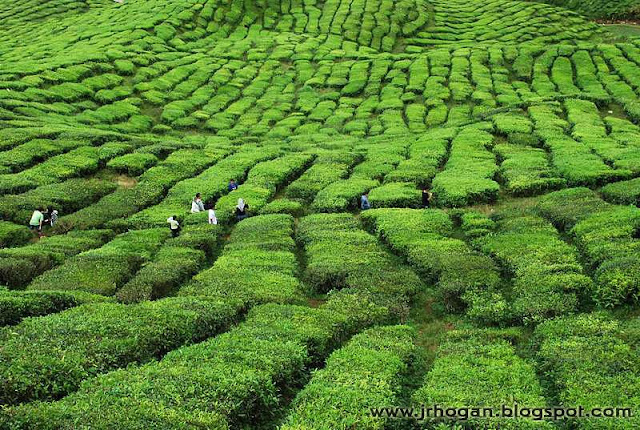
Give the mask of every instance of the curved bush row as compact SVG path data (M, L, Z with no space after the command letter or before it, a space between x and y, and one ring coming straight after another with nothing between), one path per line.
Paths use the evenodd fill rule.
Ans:
M640 229L640 209L633 206L618 206L609 204L601 200L593 191L582 188L576 188L555 192L543 197L538 204L538 210L545 216L561 227L574 238L576 245L593 271L595 284L591 291L591 297L598 305L609 307L620 305L626 302L636 302L640 296L640 264L637 257L640 247L639 235Z
M73 214L61 217L58 228L63 230L74 228L84 229L101 227L109 223L119 226L123 219L140 211L149 206L159 202L170 187L178 182L198 173L208 166L222 158L230 152L224 145L218 146L214 148L206 149L182 149L175 151L159 164L149 169L138 178L138 183L132 188L122 188L104 197L94 204L87 206Z
M636 128L633 132L627 128L625 135L621 136L612 128L612 133L608 134L606 124L600 116L598 108L593 102L586 100L567 99L565 103L569 121L573 127L571 135L582 142L607 163L622 173L628 171L635 175L640 174L640 146L635 140L640 134Z
M607 201L614 204L620 204L635 205L640 207L640 178L636 178L628 181L623 181L607 185L601 189L603 198Z
M297 277L299 269L295 254L295 243L293 239L293 218L289 215L276 214L251 217L240 222L236 225L227 244L213 266L195 276L192 283L183 287L180 291L181 295L211 296L218 298L236 299L248 308L259 304L272 302L287 303L301 303L304 291Z
M14 174L8 174L0 175L0 194L13 194L26 191L36 187L62 181L69 178L83 175L94 172L105 162L114 157L133 150L130 144L110 142L98 147L81 147L60 155L55 156L33 167Z
M640 3L636 0L549 0L545 0L545 2L573 10L581 14L592 18L607 19L620 19L631 18L640 14Z
M380 182L393 173L397 166L405 160L409 145L416 139L412 136L399 136L395 138L384 137L380 139L372 138L364 141L355 148L359 151L365 151L364 161L355 166L350 177L346 179L339 180L328 185L317 193L311 206L314 210L322 212L343 212L360 207L360 196L378 186Z
M517 403L521 408L542 408L547 406L540 383L533 366L518 356L515 347L510 341L511 333L505 332L503 337L499 331L477 329L466 331L450 331L439 348L432 368L426 376L424 383L413 395L412 399L416 405L452 407L490 408L499 414L502 405L510 407ZM480 428L525 429L552 429L556 427L550 422L523 418L490 418L474 419L470 415L468 420L455 419L453 424L470 425ZM428 421L433 425L439 420L432 419Z
M55 138L62 132L62 128L50 125L45 126L33 127L22 127L20 126L3 128L3 132L0 138L0 150L5 151L22 144L26 143L31 140L38 139L51 139Z
M396 169L399 164L406 160L409 147L415 140L415 136L411 135L400 135L398 136L363 139L362 143L356 146L356 150L361 151L365 151L364 160L353 168L351 178L366 179L382 181L391 173Z
M288 214L297 217L302 215L304 211L304 208L301 202L283 198L281 199L277 199L272 201L262 208L259 214L261 215L274 214Z
M152 226L165 226L167 217L176 215L180 218L186 215L188 223L205 222L201 213L194 216L187 216L191 208L191 201L198 192L202 194L202 199L207 203L215 201L228 192L227 186L230 180L242 181L251 167L260 162L276 158L281 152L279 148L274 146L256 147L245 144L241 150L223 159L197 176L180 181L169 190L167 195L161 203L143 210L129 217L124 222L127 226L137 228L144 228Z
M24 287L34 278L44 272L62 263L66 258L100 246L114 236L110 230L92 230L90 231L76 231L65 234L42 238L36 243L21 247L0 249L0 284L14 288Z
M391 255L378 244L375 237L360 229L359 222L349 214L319 214L308 216L300 220L297 239L304 247L307 258L307 266L304 274L306 282L316 291L325 292L346 288L365 291L369 294L378 295L382 298L388 297L391 302L384 305L394 308L402 316L407 310L406 297L418 291L422 285L415 273L407 267L398 263L398 259ZM399 301L392 296L403 297L403 301Z
M373 188L370 193L369 200L372 208L397 207L419 208L421 204L421 192L416 187L414 183L394 182L389 182L379 187Z
M631 177L631 171L622 169L612 169L598 156L594 154L588 146L573 139L565 134L567 124L563 122L553 107L547 105L543 106L531 106L529 111L534 121L536 133L541 136L545 146L551 153L552 164L558 173L567 180L568 185L573 186L583 185L588 186L600 185L614 180L627 178Z
M290 392L302 379L306 366L320 361L351 335L370 325L387 321L389 316L387 311L358 296L345 295L318 309L298 306L269 304L254 308L249 314L246 321L229 332L202 343L173 351L157 362L115 371L86 382L77 393L53 403L34 403L6 410L0 416L0 424L7 426L53 428L82 425L131 429L152 426L176 428L198 428L223 429L250 423L254 424L274 413L284 392ZM149 302L149 305L176 300L197 301L194 297ZM153 404L154 414L145 412Z
M197 226L186 226L181 231L180 236L166 240L151 261L147 263L125 284L117 291L116 296L119 302L128 303L133 303L145 300L152 300L173 295L181 284L189 279L203 267L207 259L215 256L220 245L222 230L219 226L206 224Z
M489 218L485 215L481 213L473 211L465 211L460 217L460 227L463 232L466 239L470 240L482 237L494 231L496 226L494 221Z
M331 354L327 360L324 368L314 374L310 381L294 400L291 411L281 429L322 428L346 428L355 426L359 428L380 429L384 427L385 420L379 417L372 417L368 408L396 405L402 385L402 380L415 356L416 349L413 343L415 331L407 326L387 326L367 330L355 336L343 347Z
M301 176L293 182L286 188L285 195L289 198L310 201L315 197L317 193L327 186L348 176L350 168L360 160L360 155L352 153L345 153L342 158L339 154L334 154L330 157L319 156L311 167Z
M507 191L516 196L530 196L542 194L548 191L565 187L567 182L565 179L557 177L549 165L547 154L543 149L529 147L510 144L498 144L493 149L498 156L500 162L500 176L504 179Z
M57 312L86 303L101 302L111 301L111 299L104 296L81 292L51 291L13 291L0 288L0 326L16 324L26 317L40 316Z
M117 185L111 181L89 178L72 178L59 183L44 185L20 194L0 196L0 214L5 218L24 225L28 223L34 210L39 207L46 208L52 205L61 215L60 222L67 215L93 203L116 190Z
M26 225L19 225L6 221L0 221L0 248L9 248L23 245L31 239L33 238L33 234Z
M83 139L79 139L57 138L59 139L34 139L13 148L7 151L0 152L0 169L7 170L7 173L15 173L25 169L56 155L84 146L90 146L91 142Z
M630 206L625 207L615 206L603 212L594 214L575 225L571 232L576 240L576 244L594 270L595 287L592 296L595 302L606 307L611 307L628 302L636 303L640 298L640 261L637 257L640 252L640 209Z
M541 215L550 221L559 229L568 232L580 221L595 213L604 211L611 206L603 200L599 198L597 194L588 188L578 187L553 192L543 196L537 201L536 209Z
M0 417L0 425L16 427L35 426L56 428L89 424L102 427L137 428L150 425L189 428L200 426L223 429L268 419L278 407L283 393L290 392L302 379L307 366L318 363L347 338L371 325L398 322L397 305L390 308L385 306L406 302L415 290L396 265L389 268L393 272L393 284L389 283L383 288L352 288L332 294L328 301L318 308L271 304L259 306L251 310L245 322L229 332L205 342L171 352L158 362L116 371L86 382L78 392L54 403L34 403L4 410ZM305 242L328 236L318 229L327 228L326 216L342 224L352 225L353 218L338 220L341 216L319 215L306 218ZM376 274L370 273L368 278L372 284L376 282ZM158 413L148 414L148 409L151 404ZM248 223L261 218L254 217L240 223ZM165 299L156 303L166 302L175 299Z
M450 142L457 131L453 128L445 129L431 130L426 133L421 135L416 141L409 146L408 153L409 157L405 160L400 161L396 168L385 176L385 182L410 182L421 188L430 185L437 172L437 170L446 160Z
M155 165L159 161L155 154L139 152L135 152L116 157L109 161L106 166L114 171L134 177L142 174L149 168Z
M504 309L504 319L514 318L525 323L538 323L554 316L570 313L576 310L578 303L578 297L587 294L594 286L590 278L584 275L575 249L562 241L554 227L544 219L534 216L522 216L518 214L498 213L496 233L478 239L475 243L486 253L494 257L513 278L511 287L509 309Z
M344 212L358 208L360 204L360 196L380 184L377 180L351 176L351 178L337 181L330 184L318 192L313 201L312 207L315 211L322 212Z
M559 318L539 324L534 333L534 340L539 373L549 383L559 403L570 407L581 406L588 410L595 407L620 407L635 410L639 407L640 389L640 363L637 351L639 336L637 321L621 322L604 313L593 313ZM640 423L635 413L633 417L623 418L601 418L569 419L568 424L580 429L625 429L637 427Z
M248 135L285 138L293 134L303 136L313 133L343 133L361 137L411 131L417 133L442 124L457 125L485 115L498 107L507 108L547 98L583 97L603 103L613 98L634 118L638 116L633 69L638 56L634 44L600 45L584 43L580 46L536 44L524 47L508 44L503 48L464 41L449 48L424 51L423 47L414 44L405 48L411 57L387 57L356 50L357 43L347 43L338 35L311 39L291 34L260 41L260 47L245 43L245 39L217 41L213 46L208 45L209 38L199 39L207 32L201 28L189 32L196 39L185 43L208 47L207 53L186 54L182 52L140 53L118 53L132 58L99 63L92 77L109 85L83 101L47 103L49 79L60 80L55 70L46 70L46 79L34 74L4 84L28 87L29 91L6 95L8 108L34 117L42 110L70 116L83 108L82 119L96 122L95 126L129 133L145 131L150 128L159 133L183 129L209 129L232 139ZM511 136L525 134L532 124L524 116L501 112L493 119L499 132ZM135 61L137 65L133 81L113 82L122 61ZM620 169L627 170L634 166L631 151L621 147L626 163L620 162ZM445 30L448 37L467 33L465 27L476 28L465 20L464 26ZM135 113L151 104L164 106L159 115ZM559 21L578 26L576 17L560 18L552 13ZM239 30L245 37L254 37L257 28ZM524 32L532 22L520 20L519 32ZM157 40L145 48L164 46L165 40ZM141 98L129 97L134 90L141 91ZM514 69L518 80L513 80L508 72ZM471 17L479 11L469 10ZM531 13L548 13L538 9ZM613 148L607 156L616 155ZM337 54L343 61L336 62Z
M53 400L76 390L81 381L95 375L133 363L145 362L160 357L169 351L185 344L198 341L215 334L227 327L233 320L236 313L235 307L231 304L190 297L179 297L132 305L105 303L86 304L59 313L37 318L30 318L15 326L0 331L3 346L0 352L0 401L5 405L41 399Z
M474 3L466 3L462 1L449 2L442 0L432 0L434 11L434 24L420 31L413 37L407 39L407 43L421 47L440 46L448 45L469 47L484 43L495 43L512 44L517 43L544 44L556 43L566 40L587 40L599 31L597 26L569 11L540 3L519 2L511 3L500 0L487 1L479 5ZM489 27L484 23L492 23Z
M498 170L495 157L489 150L493 142L493 136L487 132L474 127L462 129L452 141L450 155L443 171L437 174L433 180L433 191L436 203L441 206L451 206L455 207L464 206L474 203L491 202L496 201L499 185L493 179Z
M461 311L468 307L467 314L476 319L491 322L502 321L507 305L497 290L500 280L498 271L491 259L474 251L461 240L450 237L453 233L453 225L447 214L439 210L385 209L376 209L361 213L364 223L371 231L375 231L396 253L403 256L416 271L420 273L427 283L436 285L439 299L449 311Z
M33 290L61 290L82 291L111 296L133 276L142 264L150 260L160 247L163 241L167 239L169 235L168 229L148 229L150 230L131 231L118 236L103 246L99 248L84 252L66 260L61 266L44 273L29 284L27 288Z

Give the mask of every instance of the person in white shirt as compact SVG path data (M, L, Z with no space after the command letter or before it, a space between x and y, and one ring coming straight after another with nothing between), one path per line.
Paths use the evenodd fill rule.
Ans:
M192 201L191 212L192 213L196 213L201 212L205 210L204 204L201 198L201 194L197 193Z
M208 220L209 224L213 225L217 225L218 223L218 221L214 210L212 205L210 205L208 211Z
M167 221L170 225L170 229L172 236L172 237L176 237L179 235L180 229L180 225L178 221L177 220L177 215L176 217L175 215L168 218Z

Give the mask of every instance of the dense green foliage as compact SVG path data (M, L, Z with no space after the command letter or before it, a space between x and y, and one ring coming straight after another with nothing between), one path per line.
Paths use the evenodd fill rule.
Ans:
M301 301L302 286L297 278L298 266L294 252L295 244L292 237L293 229L293 218L288 215L275 214L252 217L242 221L238 224L219 258L211 268L196 275L191 284L181 289L180 294L232 298L241 302L247 307L262 303L274 302L285 303L295 303Z
M626 407L637 408L639 388L638 357L636 353L639 337L637 320L626 324L613 320L607 314L585 314L546 322L536 328L535 336L539 347L537 357L540 370L553 385L559 400L566 404L579 404L587 408L598 406L625 393ZM599 429L610 428L632 428L638 425L638 417L630 419L588 420L578 423L579 427ZM588 348L589 354L583 354Z
M427 375L423 386L414 393L413 399L417 404L432 405L446 405L450 407L463 407L470 404L480 407L488 407L499 411L502 404L511 406L516 403L530 407L544 407L545 403L541 386L536 377L535 370L532 366L517 355L513 345L507 340L494 337L490 331L486 334L482 332L458 333L453 331L440 347L432 369ZM554 428L548 422L523 419L496 419L490 420L478 420L470 419L471 423L479 428L491 428L495 426L508 429L541 429Z
M635 17L637 0L367 0L296 0L260 2L210 0L24 0L0 5L0 429L345 429L634 429L638 418L561 421L501 418L418 422L373 416L369 408L398 406L493 407L518 402L522 407L638 407L640 259L640 38L619 35L588 19L616 20ZM37 207L56 209L60 218L37 233L27 227ZM361 207L361 196L366 194L371 208ZM246 217L236 208L242 198Z
M183 344L199 340L214 334L231 321L234 309L222 303L205 301L193 298L169 298L161 301L149 302L133 306L110 304L88 304L59 313L39 318L31 318L14 327L0 332L4 346L0 352L0 371L3 375L0 396L3 405L36 399L50 399L57 398L77 388L79 382L90 376L134 362L147 361Z
M369 408L381 405L390 405L397 401L402 376L408 371L408 363L414 359L415 347L412 342L413 334L410 328L405 325L370 329L354 337L347 345L335 352L327 359L325 368L315 373L311 380L295 399L291 413L282 429L317 428L325 426L332 428L342 428L352 426L375 429L384 427L384 421L369 414Z

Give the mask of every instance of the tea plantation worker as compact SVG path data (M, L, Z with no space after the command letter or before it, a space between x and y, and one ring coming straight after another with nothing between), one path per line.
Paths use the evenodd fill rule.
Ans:
M52 210L52 208L53 207L49 206L44 210L42 212L43 216L43 220L42 225L46 225L50 223L50 214Z
M366 210L370 209L370 204L368 198L368 192L364 192L366 193L363 193L360 200L360 204L361 210Z
M218 221L214 210L213 205L209 205L208 208L208 220L209 224L213 225L217 225L218 223Z
M422 207L426 209L430 207L431 200L432 198L432 193L428 191L425 187L422 191Z
M245 203L243 199L239 197L238 202L238 203L235 210L236 218L239 221L248 217L247 210L249 209L249 205Z
M203 201L202 201L200 193L197 193L192 201L191 213L196 213L201 212L205 210Z
M235 179L231 179L228 185L228 191L230 192L235 190L239 187L238 186L236 182Z
M177 222L177 217L178 216L174 215L167 219L168 224L169 223L172 236L172 237L176 237L179 235L180 229L180 225L178 221Z
M52 207L50 207L49 210L49 221L52 228L58 220L58 211L56 210Z
M44 210L40 207L38 207L33 213L31 219L30 218L29 228L32 230L36 230L40 236L41 233L42 227L42 225L44 220L44 216L42 212Z

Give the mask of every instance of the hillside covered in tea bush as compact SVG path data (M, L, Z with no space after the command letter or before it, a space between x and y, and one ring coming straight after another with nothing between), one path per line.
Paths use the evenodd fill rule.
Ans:
M462 429L636 429L640 420L640 39L619 36L590 19L634 18L632 1L390 0L175 0L27 0L0 4L0 429ZM533 416L420 421L420 406L499 408L517 403L524 408L604 408L614 416L535 420ZM60 217L39 234L27 226L37 207L56 209ZM370 408L415 407L413 417L395 418ZM208 223L208 211L191 211L196 192L215 213L217 224ZM170 216L180 222L180 234L170 232ZM237 217L240 198L249 217Z

